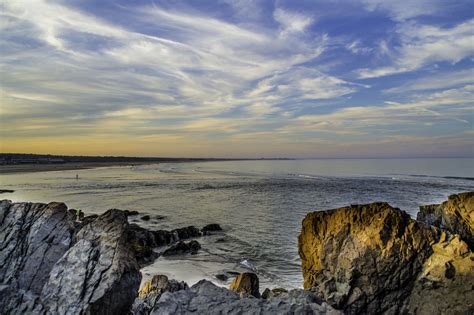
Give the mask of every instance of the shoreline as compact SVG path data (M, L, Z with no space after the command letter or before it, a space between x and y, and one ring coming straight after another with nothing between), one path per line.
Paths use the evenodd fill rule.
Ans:
M147 165L167 163L179 163L202 162L225 161L232 161L229 159L197 159L195 160L187 159L177 160L144 161L124 162L76 162L57 164L20 164L4 165L0 166L0 175L6 175L24 173L30 173L43 172L56 171L79 170L107 167L120 166L132 166Z

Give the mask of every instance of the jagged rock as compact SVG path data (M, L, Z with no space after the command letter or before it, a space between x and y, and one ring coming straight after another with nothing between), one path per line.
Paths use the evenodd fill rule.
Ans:
M197 253L201 247L201 246L198 241L194 240L191 241L187 243L182 241L181 241L176 244L173 245L169 248L163 252L163 256L168 256L189 253L193 255Z
M311 292L302 290L293 290L287 293L284 293L277 297L267 300L255 298L242 297L237 293L217 286L206 280L202 280L189 289L175 292L167 292L163 293L152 309L150 314L187 314L191 313L198 314L335 314L342 314L335 310L326 303L320 301Z
M421 206L416 219L430 225L445 229L454 234L458 234L470 247L472 251L474 248L474 192L467 192L449 196L448 200L439 205L433 205Z
M255 297L260 297L259 288L259 279L255 273L246 272L240 274L234 279L229 288L233 291L246 294L251 295Z
M415 221L407 214L385 203L372 203L374 204L347 207L321 212L314 212L307 215L303 222L303 227L299 239L299 253L301 258L304 278L304 287L313 290L322 298L335 307L349 314L363 313L376 314L397 314L416 307L415 291L418 295L437 296L434 292L421 285L428 276L421 276L430 270L428 264L442 261L443 254L436 247L444 248L442 244L445 233L438 229ZM466 289L472 289L470 285L459 284L469 276L442 282L447 288L443 292L450 292L449 296L458 295L463 298L467 298ZM445 309L451 307L468 311L469 305L456 299L440 301L435 299L429 302L433 309L439 307ZM462 259L463 270L472 275L474 261L465 258L471 255L466 244L461 241L456 249ZM456 257L448 253L448 259L455 267ZM459 276L450 272L454 278Z
M126 217L121 211L109 211L85 224L76 222L76 216L62 203L41 204L37 203L12 203L4 200L0 202L0 237L3 241L0 250L0 308L3 313L21 314L26 313L87 313L120 314L127 313L136 295L141 278L134 254L129 245L129 232Z
M20 312L21 303L25 308L27 299L33 308L36 297L41 293L43 286L49 278L49 274L54 265L70 247L73 241L74 217L68 212L65 204L59 203L40 204L36 203L13 203L4 199L0 204L0 237L2 241L0 249L0 283L3 287L0 297L0 308L6 313L13 312Z
M468 245L457 236L450 235L444 232L439 241L432 246L433 250L433 254L425 261L421 272L416 281L410 297L408 308L409 312L413 314L474 314L474 254L469 250Z
M223 230L219 224L209 224L205 226L204 226L201 231L204 233L202 234L211 234L213 232L218 232Z
M130 245L130 237L126 215L121 210L109 210L81 229L76 235L77 241L62 257L54 266L50 273L49 279L43 288L40 297L47 312L66 314L86 313L113 314L126 314L134 301L140 282L141 276L134 252Z

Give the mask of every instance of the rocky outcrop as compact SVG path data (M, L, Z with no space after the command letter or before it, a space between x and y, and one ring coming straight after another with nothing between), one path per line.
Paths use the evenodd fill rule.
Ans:
M459 234L461 238L470 246L471 250L474 250L474 192L467 192L449 196L448 200L438 205L433 205L421 206L417 216L417 220L440 228L445 229L454 234Z
M217 286L207 280L202 280L189 289L163 293L152 308L149 314L187 314L191 313L196 314L335 314L342 314L335 310L326 303L316 298L311 292L303 290L292 290L286 293L282 293L277 297L267 299L269 300L254 298L253 296L245 297L241 297L239 293Z
M126 214L119 210L109 210L81 229L77 234L75 243L55 264L46 283L43 288L40 297L43 302L44 307L48 312L64 314L90 313L95 314L126 314L134 300L141 280L141 276L134 252L130 245L131 236L128 230L128 224Z
M464 312L471 310L474 298L471 287L474 264L474 258L466 244L458 238L453 238L440 230L415 221L408 214L385 203L374 203L367 205L360 205L313 213L308 214L303 221L302 231L299 237L299 252L302 262L305 288L310 289L333 306L349 314L365 313L374 314L396 314L410 310L423 314L429 314L428 307L420 308L418 303L430 301L430 308L439 310L452 308ZM443 300L434 297L445 293Z
M256 297L260 297L259 288L259 279L255 273L246 272L238 275L233 281L230 285L229 289L235 292L250 295Z
M87 313L118 314L126 313L135 298L141 277L134 253L129 245L130 235L125 214L118 210L111 210L85 224L76 222L73 210L69 212L63 203L38 204L24 203L13 203L4 200L0 204L0 237L3 241L0 250L0 260L2 264L0 275L1 286L0 291L0 309L6 313L66 313L70 314Z

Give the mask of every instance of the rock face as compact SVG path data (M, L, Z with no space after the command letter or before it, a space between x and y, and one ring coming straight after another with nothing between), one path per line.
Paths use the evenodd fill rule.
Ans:
M141 280L141 276L134 252L130 245L130 238L126 214L119 210L109 210L92 222L84 227L77 233L76 242L56 263L51 271L50 276L41 293L41 299L49 312L65 314L87 313L112 314L124 314L131 306L134 300Z
M288 292L267 300L250 297L245 297L241 298L239 294L224 288L217 286L206 280L202 280L189 289L163 293L150 312L150 314L260 314L342 314L335 310L326 303L319 300L310 292L302 290L292 290Z
M470 246L471 250L474 250L474 192L467 192L449 196L448 200L439 205L429 205L420 207L420 211L417 216L417 220L440 228L445 229L454 234L459 234L461 238Z
M302 262L305 288L314 290L318 295L336 308L350 314L363 313L376 314L396 314L410 310L423 314L429 314L428 309L456 309L467 313L472 307L469 301L474 301L471 285L474 268L474 258L467 245L458 238L450 238L440 230L415 221L407 214L385 203L374 203L367 205L353 206L308 214L303 221L303 227L299 239L299 252ZM418 303L431 304L421 308ZM446 294L441 300L434 297Z
M230 286L230 290L234 291L234 292L247 294L256 297L260 297L259 288L259 279L255 273L245 272L237 276L233 281Z
M0 250L0 260L2 267L0 273L0 309L6 313L68 313L73 314L84 313L119 314L127 313L137 293L141 277L133 249L129 245L131 236L126 217L122 211L112 210L81 224L76 223L73 213L62 203L39 204L25 203L13 203L5 200L0 202L0 237L3 241Z

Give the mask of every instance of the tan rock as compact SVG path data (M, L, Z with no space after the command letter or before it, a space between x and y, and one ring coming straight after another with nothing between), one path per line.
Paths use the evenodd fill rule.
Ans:
M435 205L421 206L417 218L420 221L428 224L445 229L454 234L458 234L470 247L472 251L474 248L474 192L467 192L449 196L448 200L439 205Z
M251 295L255 297L260 297L259 288L259 280L256 274L247 272L246 273L242 273L235 278L231 284L229 288L233 291L240 293Z

